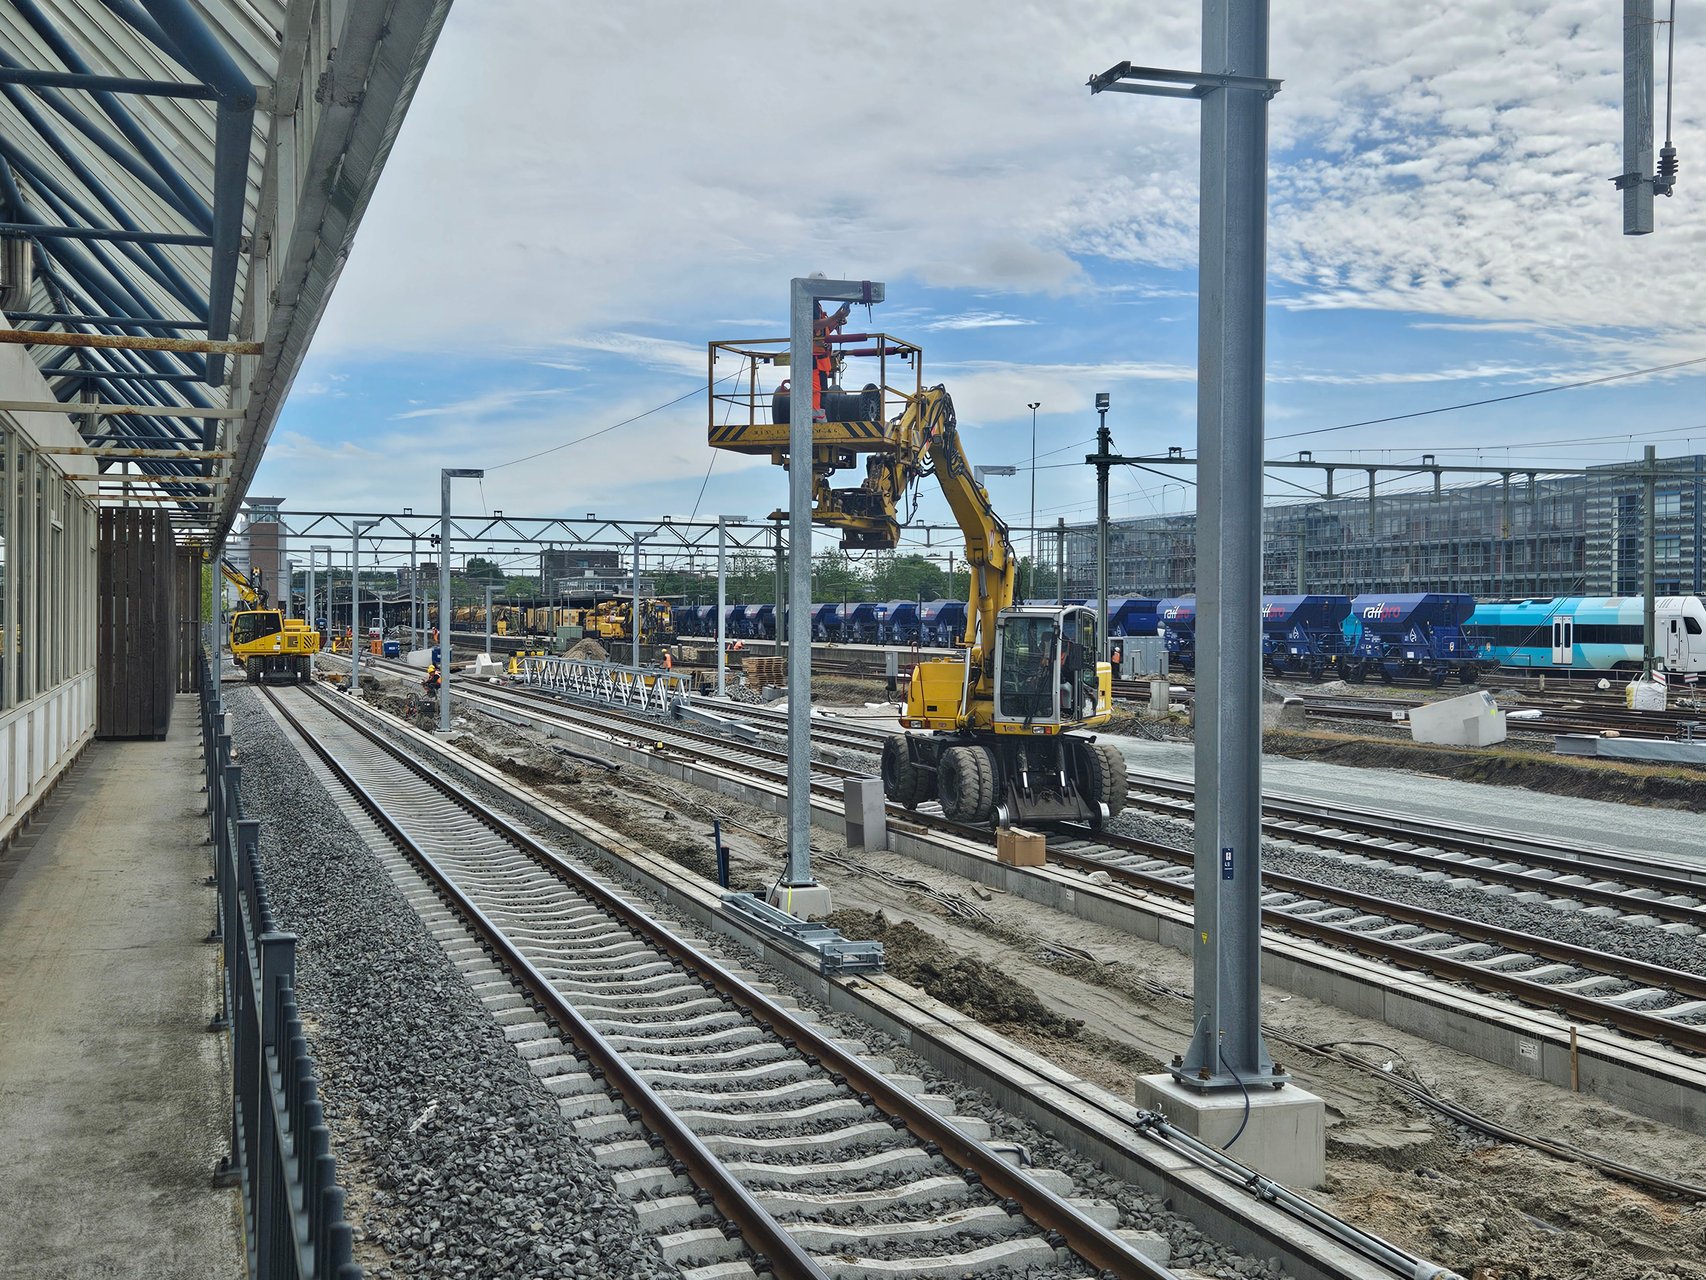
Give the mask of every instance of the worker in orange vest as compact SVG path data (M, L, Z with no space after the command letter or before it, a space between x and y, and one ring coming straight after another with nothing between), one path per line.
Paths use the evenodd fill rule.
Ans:
M820 303L816 303L814 323L814 373L812 389L813 422L828 421L823 406L823 395L833 383L835 361L829 340L830 336L840 330L850 315L850 304L845 303L834 313L826 315Z
M667 648L663 653L662 662L662 667L666 672L673 670L673 660L670 652Z

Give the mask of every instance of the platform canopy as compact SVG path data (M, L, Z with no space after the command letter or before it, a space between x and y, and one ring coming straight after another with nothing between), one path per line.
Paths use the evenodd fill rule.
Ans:
M128 471L132 489L167 503L182 539L219 544L229 531L332 290L447 12L448 0L5 0L0 5L0 304L8 324L0 339L23 346L113 481Z

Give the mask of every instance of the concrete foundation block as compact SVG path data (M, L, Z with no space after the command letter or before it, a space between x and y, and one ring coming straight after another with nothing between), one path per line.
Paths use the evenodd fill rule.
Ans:
M1461 746L1485 746L1504 741L1507 735L1506 719L1489 692L1482 690L1413 708L1408 713L1413 740L1419 743Z
M1176 1127L1223 1150L1237 1136L1229 1155L1289 1189L1320 1188L1325 1178L1325 1108L1322 1099L1293 1085L1278 1090L1264 1087L1249 1091L1247 1124L1245 1092L1235 1089L1202 1093L1180 1084L1170 1073L1137 1077L1135 1099L1139 1108L1160 1112Z
M801 886L776 885L771 891L767 899L769 904L800 919L823 919L833 910L830 890L825 886L813 884Z
M887 849L886 801L880 776L849 778L844 784L845 836L849 850L858 849L883 851Z

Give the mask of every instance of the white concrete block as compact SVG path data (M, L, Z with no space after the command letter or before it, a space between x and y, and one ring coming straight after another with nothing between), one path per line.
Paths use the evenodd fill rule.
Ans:
M1170 1073L1137 1077L1135 1094L1138 1107L1162 1113L1171 1124L1205 1142L1224 1149L1237 1135L1228 1155L1290 1189L1320 1188L1325 1178L1325 1108L1322 1099L1293 1085L1281 1089L1257 1088L1248 1093L1248 1119L1245 1123L1246 1094L1237 1088L1204 1093L1182 1086Z
M1408 716L1414 742L1459 746L1484 746L1504 741L1507 734L1506 718L1488 691L1478 691L1411 709Z

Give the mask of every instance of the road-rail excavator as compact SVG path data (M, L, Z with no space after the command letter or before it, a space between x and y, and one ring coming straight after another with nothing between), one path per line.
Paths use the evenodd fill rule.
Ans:
M869 363L877 378L852 394L833 387L820 393L823 421L813 422L813 522L839 530L844 550L891 549L899 543L902 509L921 480L934 476L964 536L970 583L963 657L920 661L911 672L902 724L910 731L888 737L882 751L882 776L887 797L910 808L935 799L948 819L975 825L1102 824L1125 804L1125 762L1116 747L1082 731L1107 723L1111 709L1112 669L1101 657L1097 611L1072 604L1014 604L1017 561L1007 531L964 454L951 397L942 385L923 385L921 348L883 333L852 333L819 339L833 354L819 361L841 374L853 358ZM769 458L788 467L790 389L784 384L766 399L760 383L767 367L790 363L787 338L710 343L710 445ZM832 474L858 465L863 454L864 479L857 486L833 487Z
M321 636L302 619L285 617L280 609L268 607L268 593L221 560L220 565L224 579L235 588L245 607L229 617L228 642L234 664L245 673L249 684L259 684L268 675L281 676L305 682L312 678L314 657L321 649Z

